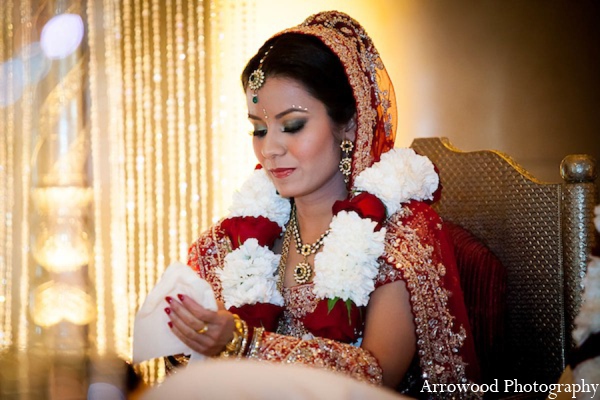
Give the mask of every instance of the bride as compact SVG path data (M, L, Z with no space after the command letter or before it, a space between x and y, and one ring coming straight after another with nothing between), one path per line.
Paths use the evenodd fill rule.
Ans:
M322 12L270 38L247 64L242 75L252 132L252 144L259 164L233 200L229 215L204 233L190 248L188 265L212 286L219 304L218 312L205 309L185 295L166 298L170 330L192 350L213 357L247 358L282 363L299 363L341 372L355 378L416 394L427 383L465 383L477 378L477 366L453 256L442 231L440 218L428 205L438 190L438 177L431 162L409 149L394 149L396 100L390 80L373 42L358 22L341 12ZM169 357L168 366L180 364L182 357Z

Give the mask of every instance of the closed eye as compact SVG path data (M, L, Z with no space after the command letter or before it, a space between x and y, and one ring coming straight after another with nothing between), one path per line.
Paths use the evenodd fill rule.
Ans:
M301 120L296 120L288 122L289 123L284 124L281 130L286 133L294 133L298 132L303 129L306 124L306 120L304 119L299 119Z
M264 137L267 133L267 129L265 128L260 128L262 129L257 129L250 131L250 135L254 137Z

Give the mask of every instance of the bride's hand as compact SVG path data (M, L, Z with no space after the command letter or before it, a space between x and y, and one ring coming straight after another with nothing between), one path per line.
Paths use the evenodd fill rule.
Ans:
M184 295L178 295L178 299L167 297L166 300L169 304L165 311L168 315L170 319L169 325L174 334L191 349L199 353L209 356L217 355L225 349L225 345L233 338L233 332L235 324L233 316L229 311L225 310L222 304L219 304L219 310L215 312L207 309L203 307L189 297Z

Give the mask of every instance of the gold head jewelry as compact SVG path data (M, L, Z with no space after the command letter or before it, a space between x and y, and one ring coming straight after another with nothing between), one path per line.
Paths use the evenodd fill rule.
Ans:
M262 66L265 59L269 52L274 46L270 46L268 50L264 54L262 58L260 59L258 68L251 73L249 78L248 86L253 92L252 100L254 104L258 103L258 96L257 91L261 88L265 81L265 75L263 69L262 71Z
M308 256L317 252L324 244L324 238L329 234L330 229L326 230L314 244L303 244L300 234L298 224L295 205L292 210L292 217L290 222L292 231L295 241L296 249L297 253L303 256L304 260L294 268L294 280L299 284L307 283L311 278L313 271L313 267L308 262Z
M297 33L316 37L328 47L340 60L346 73L355 98L357 118L351 172L348 178L350 183L365 169L369 167L385 152L393 148L394 144L397 113L394 90L390 78L378 52L368 34L358 22L346 14L338 11L327 11L312 15L298 26L286 29L271 39L276 40L279 35Z

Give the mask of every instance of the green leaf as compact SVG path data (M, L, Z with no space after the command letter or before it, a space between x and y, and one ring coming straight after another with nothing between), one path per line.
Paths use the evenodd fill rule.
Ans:
M351 318L351 314L352 300L349 299L345 302L348 314L348 319L350 325L352 323Z
M352 305L353 303L351 299L347 299L345 302L346 307L348 315L348 321L350 325L352 322L351 317L351 313ZM337 301L342 300L338 297L333 297L335 298L331 298L327 299L328 303L328 314L329 314L337 302ZM360 309L358 310L362 313Z
M338 300L339 300L339 297L335 297L333 298L329 298L328 301L328 313L330 313L333 308Z

